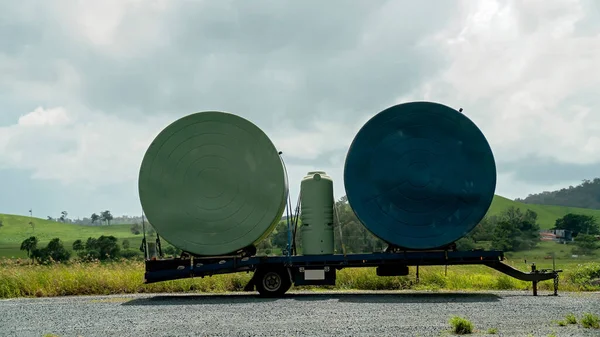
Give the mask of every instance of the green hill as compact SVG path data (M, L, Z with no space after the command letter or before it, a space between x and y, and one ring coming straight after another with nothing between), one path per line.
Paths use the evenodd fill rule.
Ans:
M0 214L0 219L3 225L0 229L0 256L14 257L25 257L26 253L19 250L22 241L31 236L36 236L39 241L38 247L43 247L52 239L58 237L64 242L66 248L71 249L73 241L80 239L84 241L89 237L98 237L102 235L112 235L121 240L126 239L130 240L131 247L139 247L142 239L142 235L133 235L130 230L131 225L90 226L86 226L52 221L24 216ZM30 226L30 221L34 223L34 227Z
M515 201L496 195L487 214L490 215L496 215L500 213L511 206L518 208L522 210L530 209L538 214L538 222L542 229L548 229L553 227L555 223L555 220L569 213L574 213L594 216L600 220L600 210L572 207L548 205L531 204L527 204Z
M545 191L540 193L528 195L525 199L515 199L517 201L529 204L554 205L572 207L579 207L593 209L600 209L600 198L597 197L600 195L600 178L595 178L592 180L586 179L580 184L576 186L571 186L553 191Z

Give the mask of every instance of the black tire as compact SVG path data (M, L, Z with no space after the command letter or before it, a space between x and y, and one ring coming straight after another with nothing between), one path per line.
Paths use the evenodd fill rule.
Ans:
M279 297L285 294L290 288L292 284L288 268L281 266L266 266L261 268L260 268L255 272L254 279L255 286L260 295L264 297Z

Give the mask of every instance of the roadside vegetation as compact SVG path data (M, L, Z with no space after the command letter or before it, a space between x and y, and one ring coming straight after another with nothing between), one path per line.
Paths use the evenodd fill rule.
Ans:
M596 315L588 312L584 312L581 316L579 320L581 327L588 329L600 329L600 318ZM567 315L565 320L555 321L556 324L561 327L564 327L568 325L576 325L578 322L577 317L572 313Z
M584 328L593 329L600 329L600 321L599 316L591 313L584 313L582 318L581 319L581 323Z
M57 237L44 246L39 245L35 237L25 239L21 247L27 255L23 259L0 259L0 298L60 296L69 295L97 295L153 292L213 292L217 293L242 291L251 278L252 273L242 273L201 278L170 281L147 285L143 284L144 262L138 243L133 244L127 239L119 240L111 235L73 241L69 248ZM408 290L452 291L465 290L473 291L488 290L531 290L531 283L519 281L484 266L419 267L419 278L416 277L416 267L410 267L410 276L392 277L378 277L374 268L348 269L339 271L336 286L322 287L297 287L292 290ZM568 259L568 252L558 254L557 267L564 270L559 279L559 291L600 291L600 263L587 260ZM518 269L528 271L532 262L537 264L538 269L552 268L552 260L546 259L549 250L558 252L567 248L577 248L552 242L542 242L536 249L515 252L506 262ZM167 255L176 256L179 252L167 243L163 243L163 252ZM553 281L545 281L538 284L539 291L552 291Z
M147 285L143 284L144 272L143 260L123 259L108 261L92 260L84 262L75 259L67 263L55 262L48 264L32 264L29 260L0 259L0 298L61 296L74 295L102 295L131 293L190 292L207 292L220 293L242 291L251 278L252 273L239 273L200 278L169 281ZM415 275L415 267L410 267L410 276L386 277L378 277L374 268L354 269L346 269L339 271L336 286L318 287L295 287L291 290L403 290L453 291L516 290L531 290L531 283L519 281L483 266L449 266L447 271L442 267L420 267L418 281ZM600 263L590 262L583 264L573 263L565 264L565 271L560 277L559 291L600 291L600 285L595 285L590 282L600 276ZM552 291L553 281L545 281L538 284L539 291Z

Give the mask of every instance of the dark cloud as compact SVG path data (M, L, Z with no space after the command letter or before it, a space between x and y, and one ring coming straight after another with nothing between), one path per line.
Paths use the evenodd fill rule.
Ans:
M170 113L183 115L202 110L214 109L231 111L264 124L271 124L274 120L289 119L300 124L309 116L346 119L351 115L376 112L389 105L399 96L413 89L435 74L447 63L434 45L422 45L423 38L444 27L456 11L456 6L442 3L433 4L408 2L343 1L263 2L259 3L220 1L216 2L170 2L166 11L156 20L144 20L144 7L126 12L116 34L116 45L134 48L140 43L141 52L132 57L113 54L106 48L89 45L70 26L58 24L51 14L61 13L59 5L47 14L40 14L36 25L28 15L20 19L21 24L5 37L4 41L28 68L13 76L50 85L57 80L57 59L72 65L81 78L78 94L86 106L107 113L124 115L133 112L140 114ZM160 40L141 42L139 30L154 27ZM10 89L6 82L3 89Z

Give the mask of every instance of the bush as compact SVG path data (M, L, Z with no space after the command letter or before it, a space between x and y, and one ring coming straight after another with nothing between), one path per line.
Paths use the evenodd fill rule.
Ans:
M575 239L574 246L576 247L571 251L575 254L584 255L594 255L595 251L600 247L597 240L594 235L579 234Z
M598 316L591 313L584 313L584 314L581 321L584 328L589 328L600 329L600 325L599 318Z
M117 239L113 236L106 236L102 235L97 239L89 237L87 241L85 247L85 251L82 256L86 255L102 260L116 259L120 257L120 247L117 242Z
M36 259L40 264L46 264L52 262L64 262L69 260L72 254L67 250L65 248L63 244L59 238L53 238L48 244L45 248L39 249L34 249L32 252L32 258Z
M83 250L85 251L79 251L77 255L79 259L83 262L91 262L99 260L99 253L96 251L91 250L93 251Z
M74 241L72 245L73 250L78 251L84 250L85 248L84 244L83 244L82 240L78 239L79 240Z
M139 235L140 234L142 230L142 226L140 224L136 223L134 223L130 228L131 233L135 235Z
M473 325L470 321L465 318L460 317L456 316L454 316L450 319L450 323L452 327L452 332L459 335L468 334L472 333L473 329Z
M131 259L135 258L142 257L142 253L138 251L129 249L130 250L125 250L121 252L120 256L126 259Z
M456 246L457 250L462 251L468 251L472 250L476 248L476 245L472 238L466 237L464 237L456 241Z
M600 263L593 262L583 265L578 265L576 269L567 276L571 282L579 286L581 290L593 290L599 287L593 285L592 282L594 280L600 278Z

